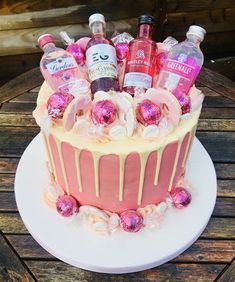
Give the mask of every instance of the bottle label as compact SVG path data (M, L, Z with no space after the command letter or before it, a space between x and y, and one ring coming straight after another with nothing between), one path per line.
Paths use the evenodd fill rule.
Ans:
M86 57L89 76L90 80L93 81L103 77L106 77L117 78L117 67L116 50L113 46L106 44L96 44L88 49L86 52Z
M188 61L189 61L193 64L187 64L187 59L185 64L179 61L175 60L167 59L160 73L157 85L160 87L168 89L168 90L173 92L173 94L178 94L182 93L187 94L194 82L200 70L200 66L196 65L195 60L189 58Z
M77 66L76 62L73 58L69 57L65 58L62 57L58 58L54 61L47 64L46 67L49 73L52 75L65 70L77 68Z
M150 75L138 72L130 72L125 74L123 87L138 87L146 89L150 88L152 84L152 78Z

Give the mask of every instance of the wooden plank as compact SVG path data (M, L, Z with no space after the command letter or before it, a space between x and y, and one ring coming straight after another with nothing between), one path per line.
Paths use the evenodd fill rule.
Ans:
M15 199L15 197L14 193L10 192L0 192L0 212L14 212L18 211Z
M56 258L45 250L29 235L6 235L6 236L10 243L22 259L31 259L33 258L38 260L43 259L56 259Z
M15 173L17 165L18 165L19 159L20 158L0 158L0 173Z
M11 233L24 234L28 233L28 232L19 214L17 213L8 213L4 212L6 213L0 213L0 230L4 233Z
M173 260L176 262L208 262L215 263L213 262L224 263L228 263L233 259L235 252L235 241L231 240L197 240L190 248Z
M217 92L223 96L230 99L234 101L235 99L235 82L232 81L224 76L214 72L208 69L204 68L203 67L199 75L198 79L200 82L201 83L207 87Z
M122 1L102 0L104 1L94 1L90 3L86 4L87 3L76 5L68 5L65 7L49 9L43 9L39 11L26 12L24 11L21 13L6 15L2 15L0 18L0 30L27 29L27 28L44 27L62 25L77 24L84 23L88 23L88 19L91 14L98 11L105 15L106 21L124 19L128 18L137 17L144 12L144 13L151 14L154 9L154 1L147 1L144 5L142 0Z
M235 197L235 180L218 180L218 188L217 195L221 197Z
M39 128L35 127L28 127L26 131L24 127L0 127L0 156L15 157L21 156L23 152L32 139L34 138L39 131Z
M222 96L206 96L203 102L203 107L212 107L221 108L226 107L230 108L230 107L234 108L235 106L235 102L230 99L226 98Z
M219 58L217 58L207 61L205 61L204 66L208 68L225 76L234 81L235 79L235 56L231 57Z
M0 56L21 54L36 53L40 52L37 46L37 38L41 35L45 33L50 33L54 35L57 46L62 46L61 40L59 36L59 32L63 30L67 32L71 37L80 38L80 37L90 35L90 30L87 24L74 24L72 25L62 25L50 27L45 27L24 29L20 29L15 32L15 30L3 31L0 32L0 44L1 52ZM132 18L134 19L129 19L116 21L112 21L108 22L106 30L108 37L112 35L115 30L121 32L125 31L135 35L137 30L137 18Z
M218 119L200 119L197 128L197 130L204 131L235 131L235 119L229 119L224 120ZM1 114L0 117L1 119Z
M2 235L0 233L0 280L3 281L35 281L34 277L31 275L25 266L16 255L10 247Z
M31 90L30 91L30 92L34 92L38 93L40 90L41 86L38 86L36 87Z
M212 217L209 222L206 228L200 237L201 238L208 239L206 238L219 239L228 239L230 240L235 239L235 218L220 218Z
M0 113L20 113L25 114L29 113L31 114L34 109L35 109L36 105L35 103L25 103L12 102L8 103L4 103L1 108L0 111Z
M232 145L235 144L235 132L196 132L196 135L202 143L212 158L213 161L218 162L234 162L235 158L235 146Z
M235 217L235 198L220 198L218 197L216 201L216 203L215 208L213 212L213 216L228 217Z
M167 20L164 26L165 33L174 35L175 37L185 35L189 26L194 24L198 25L203 26L208 33L231 31L235 31L235 8L229 8L222 9L215 9L211 10L203 9L195 13L194 11L190 12L183 12L167 13Z
M27 93L22 94L19 96L9 101L11 102L26 103L34 103L35 105L37 98L38 94L39 93L34 91L34 92L30 90L30 92L25 92Z
M38 280L50 282L51 281L68 281L68 276L71 281L101 281L105 282L112 281L118 282L129 281L150 281L162 282L165 281L173 281L172 278L176 281L189 281L212 282L224 268L226 264L187 264L171 263L165 264L156 268L151 269L141 272L134 273L130 274L121 274L117 275L113 274L95 273L70 266L62 262L38 261L31 260L25 262Z
M224 179L235 179L235 163L228 163L230 164L224 163L214 163L217 176L217 178Z
M222 274L217 281L218 282L234 282L235 280L235 260L233 260L233 261L229 266L229 267L224 270Z
M201 90L206 96L215 97L221 97L221 95L217 93L218 92L212 90L209 88L205 86L201 86L201 85L199 86L197 85L198 83L201 84L197 81L199 80L196 80L196 84L197 88Z
M1 71L1 79L9 80L10 79L14 78L19 75L23 73L39 66L40 60L42 56L42 52L38 53L28 54L1 56L0 57L0 69L5 71Z
M209 108L203 107L202 109L200 118L203 119L234 119L235 117L235 113L234 108Z
M40 72L39 68L35 68L18 76L17 78L12 80L0 87L0 104L5 102L20 95L37 86L42 84L43 80L44 80Z
M30 127L34 126L33 127L37 126L35 120L32 115L26 114L8 114L4 114L0 112L0 122L1 126L13 126ZM18 110L14 111L17 112L17 111ZM18 103L13 103L16 104ZM12 104L11 102L10 104ZM34 106L35 108L35 105Z
M196 0L198 1L190 0L167 0L167 9L168 13L175 12L182 12L199 11L203 9L204 10L222 9L229 8L235 8L235 2L232 0L215 1L207 0Z
M11 174L0 174L0 192L4 191L8 191L9 193L9 191L13 192L14 190L14 185L15 175Z

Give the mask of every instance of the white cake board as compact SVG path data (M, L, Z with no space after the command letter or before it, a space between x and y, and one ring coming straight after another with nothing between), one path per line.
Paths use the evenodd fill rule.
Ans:
M27 228L36 241L45 249L53 255L63 261L75 266L88 270L106 273L127 273L139 271L160 265L172 259L177 256L189 247L200 235L206 226L212 213L215 204L217 187L215 170L212 162L208 154L198 139L194 139L193 147L191 152L187 169L187 178L192 183L193 189L190 191L192 195L192 203L185 209L181 210L173 209L169 209L166 213L165 217L161 223L160 228L152 230L146 230L144 229L137 233L127 233L123 231L118 231L110 236L104 236L95 234L84 225L79 225L69 219L64 218L57 213L56 210L50 208L43 202L43 188L47 182L47 175L45 162L46 156L42 137L39 133L29 145L22 156L17 169L15 183L15 194L18 208L21 216Z

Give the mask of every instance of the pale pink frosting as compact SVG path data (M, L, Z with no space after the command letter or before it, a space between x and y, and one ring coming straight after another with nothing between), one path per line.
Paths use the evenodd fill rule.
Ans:
M79 216L85 220L85 221L92 230L101 235L109 235L114 232L116 231L119 226L119 217L117 214L103 211L97 208L90 206L81 206L79 210Z

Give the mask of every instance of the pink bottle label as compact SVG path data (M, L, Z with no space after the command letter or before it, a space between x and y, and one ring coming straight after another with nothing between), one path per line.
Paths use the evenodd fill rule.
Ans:
M158 82L158 86L170 90L173 94L177 95L188 94L188 93L196 78L200 70L200 68L196 63L194 59L188 58L187 58L184 63L177 60L175 60L167 59L163 67L159 76Z

